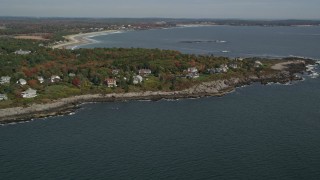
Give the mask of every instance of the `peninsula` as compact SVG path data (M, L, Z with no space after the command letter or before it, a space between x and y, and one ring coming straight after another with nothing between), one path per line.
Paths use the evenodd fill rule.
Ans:
M131 48L118 48L72 49L81 43L90 43L87 37L111 33L115 33L131 29L144 29L170 27L172 24L160 22L112 25L88 28L87 24L69 24L67 29L61 30L59 25L48 26L45 33L41 24L39 30L35 29L36 25L24 26L17 30L12 29L19 25L13 22L0 30L1 35L0 52L0 123L4 123L67 113L76 108L79 103L88 102L134 100L141 99L156 100L164 98L181 98L211 96L220 96L232 91L237 87L257 82L264 84L271 82L285 83L301 79L297 74L305 71L307 66L316 63L312 60L294 57L281 59L249 58L237 58L217 57L210 55L201 55L185 54L172 50Z

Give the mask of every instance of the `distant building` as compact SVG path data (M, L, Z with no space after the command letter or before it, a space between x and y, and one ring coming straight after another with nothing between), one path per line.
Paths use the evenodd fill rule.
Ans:
M7 76L2 76L0 80L0 84L5 84L10 83L11 77Z
M142 76L147 76L151 74L153 72L149 69L140 69L139 71L139 75Z
M27 84L27 81L24 79L20 79L15 83L22 85L23 86Z
M222 64L220 67L222 71L222 72L226 73L227 72L229 68L226 64Z
M134 85L139 84L143 81L143 77L139 75L135 76L133 78L133 84L136 84Z
M0 94L0 101L7 100L8 98L6 94Z
M226 73L228 71L229 67L227 65L223 64L218 68L213 68L206 70L209 71L207 72L211 74Z
M77 75L74 73L69 73L68 76L71 77L75 77Z
M195 67L190 67L192 68L188 68L187 71L189 73L198 73L198 69Z
M105 84L109 87L117 87L116 80L112 78L108 78L106 79L105 80Z
M60 82L61 80L60 76L54 75L53 76L52 75L50 79L51 83Z
M21 49L19 50L14 52L15 54L20 55L27 55L31 53L31 51L25 51Z
M29 89L21 93L21 96L24 98L33 98L37 96L37 90L36 90L29 88Z
M244 59L245 58L238 57L234 59L237 61L243 61Z
M260 67L264 65L259 61L255 61L254 66L255 68L259 68Z
M232 64L229 64L229 67L233 69L237 69L238 68L238 64L234 63L230 63Z
M44 83L44 78L42 76L38 76L37 78L40 83L40 84Z
M195 67L192 67L187 69L187 73L186 77L192 79L199 78L200 77L198 71L199 70Z
M119 69L113 69L112 72L113 75L118 75L120 71Z

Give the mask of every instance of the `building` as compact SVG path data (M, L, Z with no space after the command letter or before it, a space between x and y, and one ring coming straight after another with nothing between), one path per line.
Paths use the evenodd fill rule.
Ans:
M23 98L33 98L37 96L37 90L35 90L30 88L27 90L22 92L21 95Z
M31 53L31 51L25 51L21 49L19 50L14 52L15 54L20 55L27 55Z
M112 72L113 75L118 75L120 71L119 69L113 69Z
M60 76L54 75L53 76L52 75L50 79L51 83L53 83L57 82L61 81L61 80Z
M10 83L11 77L7 76L2 76L0 80L0 84L5 84Z
M117 87L116 80L112 78L106 78L108 79L104 79L106 80L104 81L107 86L110 87Z
M228 71L229 67L227 65L223 64L218 68L213 68L206 70L209 71L207 72L211 74L226 73Z
M187 73L186 77L189 78L193 79L198 78L200 77L198 71L199 70L195 67L192 67L187 69Z
M234 63L230 63L232 64L229 64L229 67L233 69L238 69L238 64Z
M68 76L71 77L75 77L77 75L74 73L69 73Z
M8 98L6 94L0 94L0 101L7 100Z
M136 84L134 85L139 84L143 81L143 77L139 75L135 76L133 76L133 84Z
M140 69L139 71L139 75L142 76L147 76L151 74L153 72L149 69Z
M15 83L22 85L23 86L27 84L27 81L24 79L20 79Z
M198 69L195 67L190 67L192 68L188 68L187 71L189 73L198 73Z
M226 73L227 72L229 68L226 64L222 64L220 67L223 73Z
M255 68L259 68L260 67L264 65L259 61L255 61L254 66Z
M38 76L37 78L40 83L40 84L44 83L44 78L42 76Z

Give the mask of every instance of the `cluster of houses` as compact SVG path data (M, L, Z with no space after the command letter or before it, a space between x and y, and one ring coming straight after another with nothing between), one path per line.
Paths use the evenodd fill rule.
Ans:
M235 69L239 68L238 64L234 62L227 65L228 64L223 64L218 67L214 68L207 69L207 72L211 74L226 73L231 67L231 69ZM149 69L141 69L138 71L138 75L134 75L133 78L133 84L135 85L139 84L143 82L144 78L152 74L152 71ZM191 67L184 71L186 73L185 77L188 78L192 79L199 78L199 72L197 68L195 67ZM35 90L31 88L30 88L25 91L22 92L21 95L24 98L33 98L37 96L37 90ZM116 78L106 78L104 81L108 88L117 87L117 82ZM0 79L0 85L5 84L9 84L12 77L8 76L2 76ZM59 82L62 80L60 76L54 75L53 75L49 78L48 82L53 83ZM21 78L16 83L22 86L27 85L27 81L26 80ZM255 61L254 66L256 69L264 65L259 61ZM8 98L6 94L0 94L0 101L5 100L9 99ZM115 76L119 74L120 70L116 69L112 70L112 72L113 76ZM41 84L45 82L45 79L41 76L36 77ZM16 54L20 54L31 53L25 51L19 50ZM73 73L68 73L69 77L74 77L77 75Z
M143 82L143 77L146 77L152 74L152 71L149 69L141 69L138 71L138 75L134 75L133 78L133 84L135 85L139 84ZM104 84L105 84L109 87L117 87L117 82L115 78L107 78L104 80ZM120 70L118 69L113 69L112 72L113 75L115 76L119 74ZM125 80L127 79L125 78L124 78Z
M33 98L37 96L37 90L35 90L31 88L30 88L25 91L21 92L21 96L24 98ZM0 83L1 85L5 84L9 84L11 80L11 77L9 76L2 76L0 79ZM27 81L24 79L20 78L16 83L20 85L20 86L24 86L27 85ZM50 78L50 82L57 82L61 80L62 79L58 76L53 76ZM9 99L8 98L6 94L0 94L0 101L5 100ZM42 76L38 76L37 78L40 84L41 82L41 85L45 81L43 77Z

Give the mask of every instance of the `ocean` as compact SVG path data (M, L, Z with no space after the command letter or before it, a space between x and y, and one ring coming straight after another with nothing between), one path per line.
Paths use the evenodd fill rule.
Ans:
M255 84L237 89L233 92L222 97L209 97L205 98L151 101L136 101L84 104L72 115L38 119L29 122L0 126L0 179L140 179L246 179L320 179L320 79L304 76L305 80L287 85L272 84L268 85ZM94 37L100 43L83 46L87 48L98 47L134 47L174 49L187 53L222 55L231 57L266 56L298 56L319 58L320 27L248 27L215 26L211 27L196 27L141 31L134 31L104 36Z

